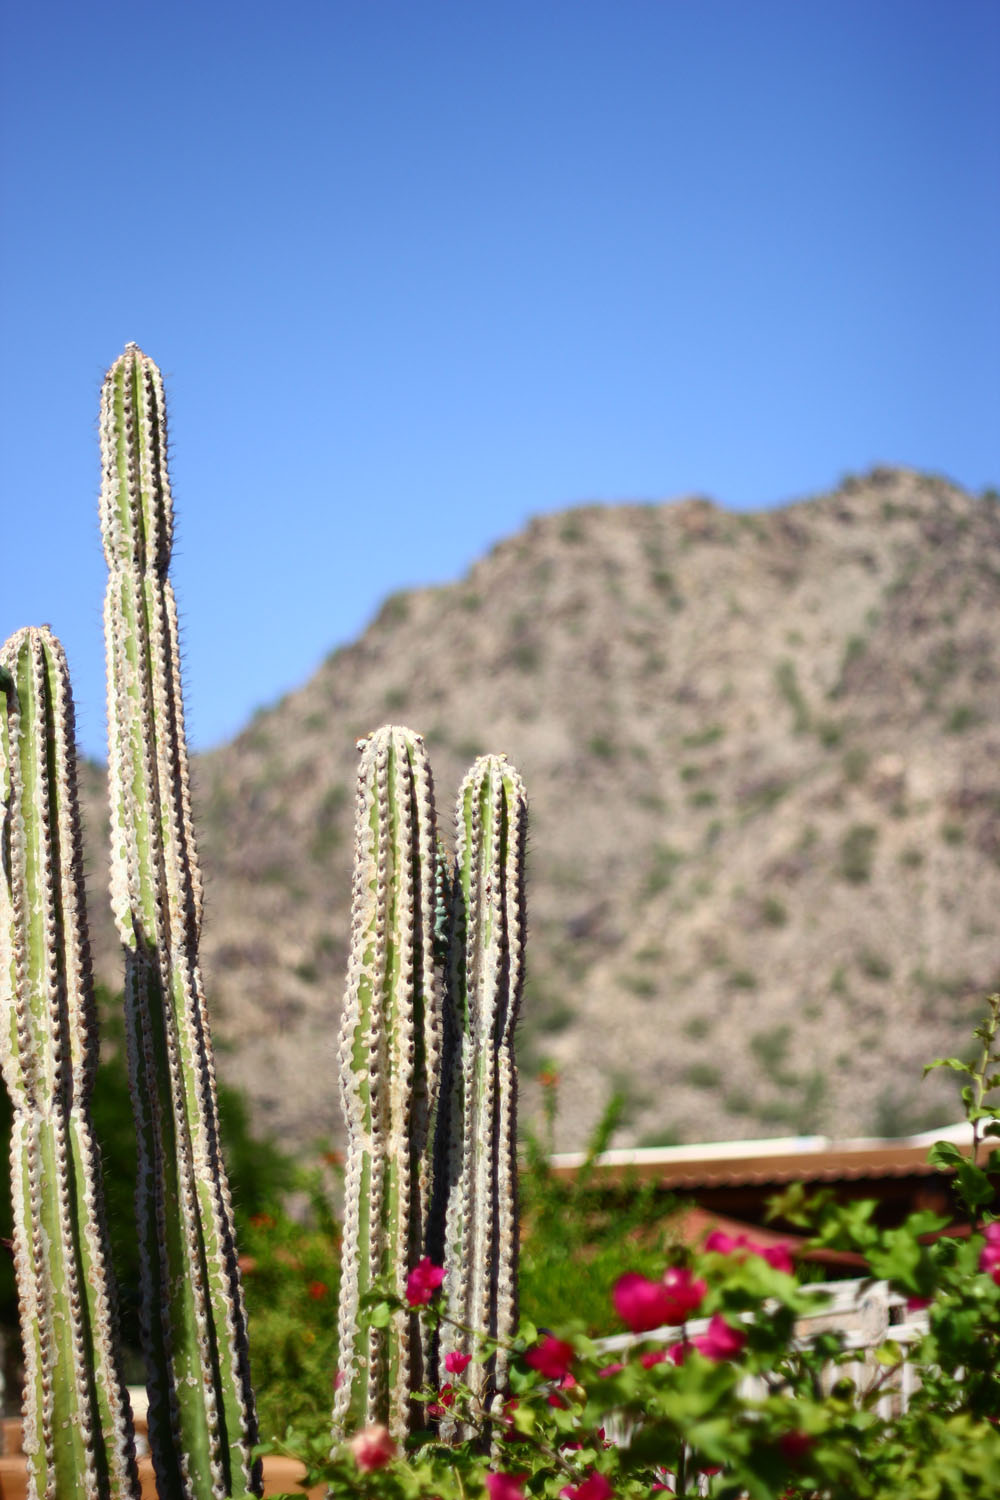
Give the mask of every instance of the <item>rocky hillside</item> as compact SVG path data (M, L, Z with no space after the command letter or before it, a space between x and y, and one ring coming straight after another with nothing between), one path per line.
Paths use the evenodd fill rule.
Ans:
M965 1047L982 998L1000 979L1000 508L937 479L879 469L827 495L759 514L731 514L700 498L655 505L588 506L541 518L497 546L454 585L393 595L357 643L332 655L311 681L253 721L233 743L197 762L197 797L208 894L203 950L223 1073L249 1091L259 1125L296 1144L339 1135L335 1053L348 932L355 738L387 720L423 731L435 766L439 812L446 827L460 776L478 751L505 750L523 773L531 801L529 982L520 1041L524 1077L549 1058L562 1076L560 1145L579 1145L613 1087L628 1097L622 1144L805 1132L896 1133L956 1117L954 1087L939 1075L920 1083L924 1061ZM115 981L114 941L101 917L100 966ZM94 907L105 906L95 844Z

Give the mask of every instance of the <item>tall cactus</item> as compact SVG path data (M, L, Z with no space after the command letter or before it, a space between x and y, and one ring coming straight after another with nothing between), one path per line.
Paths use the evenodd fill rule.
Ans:
M131 343L106 376L101 404L102 486L100 511L109 578L105 609L107 655L113 907L126 957L125 1001L131 1084L138 1139L137 1224L142 1273L142 1322L149 1391L150 1442L161 1496L176 1500L214 1500L259 1489L259 1474L250 1459L256 1430L230 1195L221 1156L214 1066L198 954L202 892L192 827L175 604L167 574L172 540L172 506L167 470L164 394L159 370Z
M405 729L389 725L360 743L351 945L340 1049L341 1093L348 1130L344 1238L339 1316L340 1352L333 1425L341 1433L356 1422L386 1422L397 1439L409 1431L416 1417L410 1396L423 1380L425 1354L414 1315L398 1311L387 1327L375 1327L359 1302L376 1279L391 1276L399 1296L405 1295L407 1275L425 1251L431 1180L432 1129L440 1058L440 987L434 952L437 870L433 784L422 738Z
M441 1125L447 1132L448 1182L445 1246L447 1312L453 1321L442 1326L441 1352L475 1353L476 1334L506 1342L516 1332L518 1239L516 1151L517 1083L513 1039L523 985L524 921L524 860L527 805L522 779L503 755L480 756L460 786L456 812L456 862L450 935L445 1027L447 1108L442 1104ZM501 1349L490 1362L469 1365L467 1376L474 1393L488 1406L503 1395L507 1384L507 1359Z
M96 1014L85 920L81 829L77 801L74 714L63 648L47 629L27 629L10 638L0 654L4 709L0 729L4 789L3 878L0 883L0 982L3 1012L0 1027L0 1062L14 1108L11 1154L15 1260L25 1358L24 1441L33 1500L138 1500L131 1416L119 1361L114 1290L104 1218L101 1168L90 1118L90 1098L97 1061Z

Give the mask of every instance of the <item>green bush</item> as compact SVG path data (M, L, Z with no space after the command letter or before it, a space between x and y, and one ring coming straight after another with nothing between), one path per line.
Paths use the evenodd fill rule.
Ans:
M874 825L862 824L855 824L848 829L841 840L839 855L839 872L842 878L853 884L865 883L870 879L875 849L878 837L878 830Z

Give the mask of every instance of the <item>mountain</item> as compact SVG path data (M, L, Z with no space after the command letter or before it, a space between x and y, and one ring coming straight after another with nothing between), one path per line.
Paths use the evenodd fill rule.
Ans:
M248 1091L257 1125L295 1146L341 1134L335 1055L349 927L355 740L382 722L402 722L424 733L434 766L439 816L446 831L460 776L479 751L504 750L523 773L531 803L528 981L519 1040L527 1111L538 1103L530 1080L545 1058L561 1075L559 1145L580 1146L613 1087L627 1099L620 1144L809 1132L894 1134L956 1117L955 1087L940 1073L920 1083L925 1061L966 1048L984 996L1000 980L1000 509L992 492L976 499L943 479L879 468L827 494L756 514L733 514L700 497L664 504L589 505L542 517L494 548L454 585L395 593L357 642L333 653L307 684L259 714L231 744L196 759L196 802L207 888L203 954L222 1074ZM111 983L120 982L95 841L90 858L99 969ZM108 825L92 776L90 822L95 835Z

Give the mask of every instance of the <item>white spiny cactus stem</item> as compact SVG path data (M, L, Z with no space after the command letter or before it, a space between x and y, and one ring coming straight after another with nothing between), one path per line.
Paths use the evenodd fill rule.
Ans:
M66 661L58 641L44 628L19 631L0 652L3 680L0 738L5 807L4 843L9 852L0 886L0 1064L14 1107L11 1153L15 1261L25 1356L24 1443L32 1495L69 1500L138 1500L131 1414L120 1368L116 1302L104 1216L101 1169L90 1117L90 1098L98 1051L89 948L85 925L81 829L77 801L74 718Z
M109 578L105 609L107 656L113 907L126 956L126 1020L138 1146L137 1222L142 1272L142 1319L149 1394L150 1441L160 1489L173 1500L219 1500L260 1488L259 1467L251 1462L256 1423L249 1373L245 1319L228 1185L221 1154L213 1057L198 955L203 893L192 824L181 689L176 606L168 577L173 521L167 466L164 393L158 368L131 344L104 380L101 414L103 477L100 511Z
M431 1128L436 1105L441 1045L441 999L433 947L437 866L433 783L422 739L406 729L388 725L360 743L351 945L339 1054L341 1094L348 1131L344 1237L339 1317L340 1353L333 1426L340 1436L360 1423L386 1422L395 1438L406 1436L416 1418L411 1395L424 1379L425 1354L415 1316L398 1312L387 1328L375 1328L359 1302L377 1278L391 1276L398 1295L405 1296L407 1276L424 1252L431 1193Z

